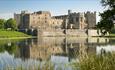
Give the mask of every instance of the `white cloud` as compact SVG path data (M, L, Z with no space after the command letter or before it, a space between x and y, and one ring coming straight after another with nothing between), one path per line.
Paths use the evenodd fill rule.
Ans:
M5 19L13 18L13 13L0 13L0 18Z

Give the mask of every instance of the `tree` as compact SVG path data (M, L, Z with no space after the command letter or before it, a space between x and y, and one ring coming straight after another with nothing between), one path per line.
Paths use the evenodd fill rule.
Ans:
M18 46L17 47L15 43L11 43L11 45L6 44L3 46L5 51L6 51L10 54L15 54L17 50Z
M17 29L16 22L14 19L11 18L7 20L5 24L5 29L11 28L9 29L16 30Z
M101 0L102 6L103 6L108 9L106 10L102 13L100 13L101 19L99 23L98 21L97 28L100 29L101 32L104 36L108 31L109 34L114 27L114 25L115 21L114 23L115 19L115 0Z
M0 19L0 29L4 29L4 25L5 21L4 19Z

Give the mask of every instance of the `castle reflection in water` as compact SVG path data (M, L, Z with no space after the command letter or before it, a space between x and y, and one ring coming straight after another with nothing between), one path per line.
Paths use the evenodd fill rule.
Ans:
M32 59L36 59L40 61L47 61L52 59L52 56L66 57L68 58L68 62L74 59L77 59L85 55L90 54L97 54L97 48L96 50L97 46L98 46L110 44L110 40L107 38L95 38L97 37L92 38L76 37L69 37L71 38L67 37L68 38L62 37L40 37L42 38L34 39L26 39L18 43L19 47L20 47L18 51L16 52L15 56L16 58L20 58L24 60L32 58Z

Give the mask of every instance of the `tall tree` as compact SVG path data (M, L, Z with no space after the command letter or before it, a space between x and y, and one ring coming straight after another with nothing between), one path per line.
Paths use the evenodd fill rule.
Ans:
M101 18L100 22L98 22L97 26L98 30L99 28L101 32L104 36L108 31L110 33L113 27L114 27L115 19L115 0L101 0L102 6L103 6L108 9L106 10L102 13L100 13Z
M5 27L6 29L11 28L12 30L16 30L17 29L16 22L14 19L11 18L7 20L5 24Z
M4 29L4 25L5 21L4 19L0 19L0 29Z

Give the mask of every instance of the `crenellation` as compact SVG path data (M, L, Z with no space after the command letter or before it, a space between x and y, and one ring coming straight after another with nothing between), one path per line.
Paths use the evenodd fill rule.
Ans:
M73 12L73 14L71 10L68 10L68 14L67 15L51 16L51 13L48 11L39 11L31 13L30 13L27 11L21 11L21 14L14 14L14 17L16 21L19 28L22 29L28 29L43 28L56 28L63 29L65 28L65 24L67 23L67 29L90 29L95 28L96 22L96 12L89 12L91 11L84 12L80 12L76 13L78 12ZM67 18L68 22L66 22L66 20Z

